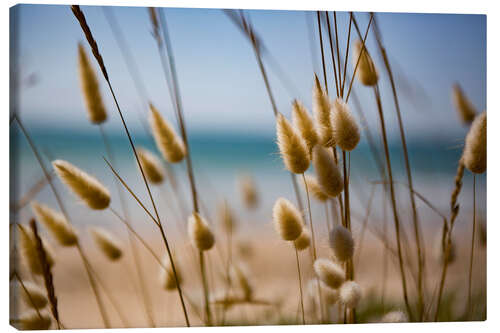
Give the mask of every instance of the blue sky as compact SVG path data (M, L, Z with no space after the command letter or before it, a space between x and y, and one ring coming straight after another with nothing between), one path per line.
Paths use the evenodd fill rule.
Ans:
M478 15L402 14L380 13L377 18L387 50L393 63L400 92L403 117L410 137L463 137L464 130L459 123L450 99L451 86L456 81L460 83L478 110L486 109L486 16ZM165 9L175 55L188 128L194 131L219 131L274 134L274 121L270 104L250 45L241 33L220 10L206 9ZM68 6L46 5L24 5L13 8L20 11L20 59L23 75L36 72L40 83L21 92L21 115L29 126L69 128L85 131L93 128L87 120L78 80L77 59L77 45L84 37ZM298 96L291 95L271 72L270 79L280 111L289 116L293 97L298 97L310 108L313 74L320 59L311 59L307 24L313 23L314 12L290 11L248 11L254 26L268 48L297 89ZM152 35L147 9L135 7L113 7L113 11L124 34L144 80L150 99L167 117L174 119L155 42ZM139 128L137 113L141 111L141 104L118 47L101 8L81 6L100 48L119 101L132 128ZM374 35L370 32L367 42L382 75L381 86L389 130L393 136L397 133L396 120L387 78L376 48ZM371 127L377 128L376 110L371 89L355 84L355 88ZM101 88L110 116L109 127L118 130L120 123L101 75ZM344 53L347 36L348 13L338 13L339 41ZM418 86L417 102L404 93L402 75L407 77L412 86ZM367 13L355 13L363 32L368 22ZM318 47L317 28L314 23L315 46ZM353 67L350 63L347 70L352 73Z

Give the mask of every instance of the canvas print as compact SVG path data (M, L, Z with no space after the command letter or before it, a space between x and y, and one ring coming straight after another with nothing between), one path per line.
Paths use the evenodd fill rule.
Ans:
M346 324L463 321L486 321L486 134L486 16L441 14L130 7L20 4L10 8L10 324L21 330L138 327Z

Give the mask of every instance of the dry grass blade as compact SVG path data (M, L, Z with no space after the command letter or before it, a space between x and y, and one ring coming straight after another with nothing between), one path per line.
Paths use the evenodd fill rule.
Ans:
M55 294L55 290L53 281L53 277L46 253L40 237L38 233L36 222L33 218L30 222L30 226L33 233L39 258L43 271L43 275L46 289L50 305L51 312L55 319L59 330L61 328L58 309L57 304L58 303L57 298Z

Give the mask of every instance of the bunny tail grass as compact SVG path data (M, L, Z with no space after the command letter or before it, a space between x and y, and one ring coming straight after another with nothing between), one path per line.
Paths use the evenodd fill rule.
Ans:
M333 135L333 131L331 123L331 104L328 96L323 90L316 75L314 78L313 95L313 113L315 118L319 139L319 143L325 147L331 147L335 146L335 143Z
M360 140L360 131L357 123L349 109L348 105L341 99L337 98L333 104L333 111L331 118L334 139L337 145L344 151L352 151L356 147Z
M320 146L316 146L313 150L313 164L315 169L316 175L317 180L323 192L331 197L335 197L339 195L344 188L344 184L342 176L339 169L334 161L333 154L324 148Z
M378 72L375 66L371 57L361 41L362 40L357 40L354 45L353 60L354 65L358 60L359 62L358 68L356 73L359 80L363 85L368 86L372 86L378 83Z
M295 241L301 235L303 228L303 222L301 213L297 209L291 202L283 198L279 198L275 203L273 209L273 219L275 228L280 237L284 240L289 241Z
M310 164L308 149L305 141L296 131L285 117L280 113L278 113L276 124L277 138L277 143L284 163L288 171L296 174L300 174L306 171Z
M310 115L302 103L295 99L292 103L293 107L292 120L294 126L300 134L306 143L309 153L314 146L318 143L319 139L314 123Z
M31 230L20 224L17 224L19 231L19 248L21 256L32 273L40 275L43 274L43 269L39 259L34 236ZM50 266L54 265L54 256L51 249L47 246L46 242L43 242L45 251L47 255L47 260Z
M139 148L137 151L140 162L143 167L146 176L149 182L153 184L159 184L163 182L164 178L164 171L162 165L160 161L153 153L148 150L144 148Z
M71 246L75 245L78 241L78 237L75 230L68 222L64 215L45 205L36 202L32 202L31 207L35 215L39 221L43 223L52 235L61 245L66 246Z
M56 160L52 162L52 164L59 178L68 186L68 188L90 207L91 209L100 210L107 208L111 200L110 193L107 188L102 185L97 179L89 175L75 166L68 162L63 160Z
M466 137L463 155L462 159L465 167L470 171L476 174L482 173L486 171L487 161L487 136L486 129L487 125L486 116L486 111L477 116L474 120Z
M95 242L100 249L109 260L116 261L122 257L122 246L114 236L103 228L95 227L89 228L89 230Z
M78 43L78 61L81 87L90 122L94 124L100 124L106 121L107 115L99 88L99 85L96 74L91 64L84 47L81 43Z
M211 249L215 243L215 239L213 234L209 227L208 223L196 212L189 217L188 224L188 231L190 239L194 247L201 251L206 251Z
M180 138L175 132L172 126L164 119L156 108L150 103L151 116L150 114L150 124L155 142L158 149L166 160L171 163L176 163L182 161L186 155L186 149L184 144Z
M344 271L341 266L328 259L320 258L314 262L314 270L318 278L329 287L335 289L339 288L343 284L345 280L345 275Z
M463 124L471 124L476 116L477 112L475 108L471 102L467 97L458 83L454 83L452 90L452 100L456 110L460 119Z

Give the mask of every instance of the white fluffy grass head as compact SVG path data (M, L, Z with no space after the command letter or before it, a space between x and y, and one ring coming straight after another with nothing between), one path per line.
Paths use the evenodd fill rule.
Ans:
M352 151L356 147L360 140L360 132L359 127L348 106L342 99L338 98L333 102L333 111L331 117L332 126L334 139L336 144L345 151Z
M328 259L322 258L318 258L314 263L314 270L318 278L329 287L335 289L339 288L345 280L345 273L341 266Z
M208 224L202 216L195 212L188 218L188 231L190 239L194 247L196 247L199 251L203 251L210 250L213 246L215 242L214 236Z
M355 66L361 53L359 61L358 67L356 71L356 75L360 82L364 85L368 86L372 86L376 84L378 80L378 73L373 61L366 48L363 48L363 44L361 40L357 40L354 45L353 60L353 66Z
M258 205L258 194L256 185L253 178L250 175L246 174L239 177L238 182L239 191L241 195L243 203L247 209L255 209Z
M82 43L78 43L78 59L80 79L80 83L90 122L96 124L100 124L107 120L107 115L99 88L98 80L89 58Z
M164 119L156 108L150 103L151 116L150 114L150 124L155 142L158 149L166 160L171 163L176 163L182 161L186 154L186 149L184 143L174 130L171 124Z
M111 260L115 261L121 258L123 253L122 252L122 246L118 240L108 231L102 228L98 227L93 227L89 229L92 236L96 244L106 257Z
M277 143L285 166L290 172L298 174L304 173L307 169L310 163L308 149L305 141L282 114L278 114L276 123L277 139Z
M486 111L484 111L475 118L465 139L465 145L462 158L465 167L470 171L477 174L485 172L487 165L487 130Z
M308 282L307 287L307 292L310 297L318 302L317 306L319 307L319 293L321 293L322 300L324 300L326 304L330 306L336 304L339 299L339 294L338 290L330 288L321 281L320 282L317 278L313 278ZM318 288L319 286L319 292Z
M386 323L400 323L407 322L409 321L407 316L406 313L400 310L397 310L389 312L382 317L381 322Z
M294 126L298 131L306 143L309 153L318 142L319 138L316 130L315 125L309 113L303 104L299 100L294 100L292 104L293 105L292 120Z
M351 281L345 281L341 286L339 290L340 302L348 308L352 309L357 307L362 297L362 292L361 288L357 282Z
M319 138L320 144L326 147L333 147L335 143L331 121L331 103L327 94L323 90L319 81L316 74L314 79L313 94L313 113L315 118L317 131Z
M111 199L109 190L95 178L86 173L67 161L61 160L54 160L52 164L57 174L61 180L72 192L92 209L99 210L107 208L109 206Z
M61 245L66 246L70 246L75 245L78 241L78 237L74 228L69 224L64 215L45 205L36 202L32 202L31 207L38 221L42 222L52 235Z
M303 227L303 221L301 213L298 210L291 202L283 198L279 198L275 203L273 209L273 220L275 229L279 235L283 240L290 241L294 241L301 235Z
M18 223L19 251L21 256L24 261L30 270L34 274L43 274L43 269L41 263L39 259L39 254L37 249L35 237L32 231L24 226ZM48 245L46 241L42 239L43 248L44 248L49 266L52 267L54 264L54 255L52 249Z
M305 177L305 181L307 185L307 189L314 199L315 199L320 202L326 202L329 198L329 196L324 192L323 191L317 180L314 176L310 175L306 175Z
M243 295L244 300L250 300L253 298L254 290L252 283L250 282L248 268L244 265L240 263L232 265L230 269L230 278L231 282L238 286L241 291Z
M452 100L457 112L460 119L463 124L470 124L474 119L477 113L476 109L471 102L467 97L463 91L458 83L454 83L452 90Z
M27 281L23 281L24 286L26 289L25 291L20 282L18 289L20 291L23 300L28 307L35 309L42 309L48 304L48 300L45 293L43 289L31 282Z
M332 197L339 195L342 191L344 186L342 176L339 170L337 165L334 160L333 153L324 148L320 146L316 146L313 150L313 163L315 170L316 174L316 178L323 192Z
M32 310L20 316L18 320L20 330L48 330L51 325L52 321L50 315L44 312L40 312L40 316L36 311Z
M149 182L153 184L161 184L165 178L163 167L160 161L155 154L148 150L144 148L138 148L137 151L138 157L146 177Z
M297 250L302 251L306 249L310 246L311 240L311 235L308 229L304 227L303 227L301 235L294 241L295 246Z
M337 260L344 262L352 258L354 251L354 241L351 233L348 229L341 225L337 225L331 230L329 237L329 244L334 253Z
M169 291L176 290L177 286L175 277L168 255L165 255L162 261L162 266L160 266L159 279L162 286L165 290ZM175 258L173 258L176 269L177 277L179 284L182 284L183 280L178 263Z

